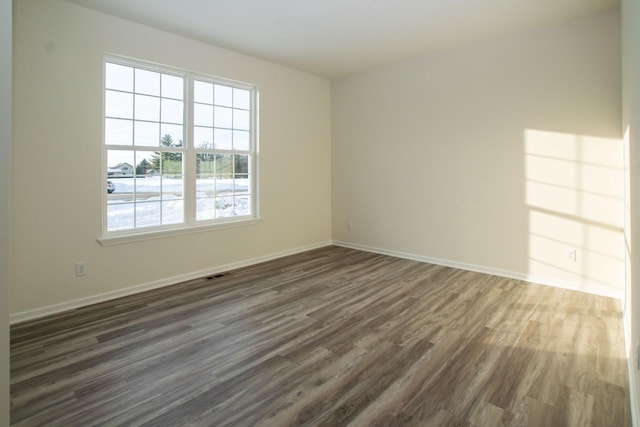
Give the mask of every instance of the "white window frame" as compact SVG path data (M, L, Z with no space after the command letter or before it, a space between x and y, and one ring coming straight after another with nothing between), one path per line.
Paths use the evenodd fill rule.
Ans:
M102 200L102 234L97 239L100 244L105 246L205 231L256 224L260 221L258 195L258 86L246 83L132 59L109 55L103 58L102 111L102 164L101 184ZM106 187L108 161L107 150L142 151L159 151L157 147L143 147L132 145L117 145L107 144L105 139L106 105L106 71L107 63L115 64L155 72L172 75L184 78L183 100L183 145L181 151L183 155L183 193L184 203L183 222L178 224L142 227L113 231L109 231L107 218L108 198ZM250 117L249 150L223 150L213 149L209 152L216 154L245 154L249 155L248 168L250 187L250 211L248 215L202 220L196 220L196 155L198 151L193 142L194 116L194 84L196 80L250 91ZM136 165L133 165L135 177Z

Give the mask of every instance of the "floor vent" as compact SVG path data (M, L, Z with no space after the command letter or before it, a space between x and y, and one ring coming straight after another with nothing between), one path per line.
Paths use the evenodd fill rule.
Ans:
M219 273L221 274L217 274L209 276L206 277L206 280L213 280L214 278L218 278L223 277L227 274L223 273Z

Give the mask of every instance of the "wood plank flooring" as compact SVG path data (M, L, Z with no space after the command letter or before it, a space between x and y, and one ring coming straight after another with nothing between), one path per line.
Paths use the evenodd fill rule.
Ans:
M328 247L226 273L223 277L197 280L13 326L11 335L11 424L15 426L87 426L91 425L198 426L402 426L631 426L620 307L617 300L337 247Z

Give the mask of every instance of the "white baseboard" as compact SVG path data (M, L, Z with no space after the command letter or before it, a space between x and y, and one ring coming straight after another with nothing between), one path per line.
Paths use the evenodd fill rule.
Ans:
M326 241L250 259L204 269L108 292L11 314L9 323L14 324L101 302L171 285L230 270L240 268L326 246L333 244L339 246L433 264L515 279L567 289L580 291L615 298L622 300L622 294L618 291L595 285L590 285L541 277L505 270L448 260L407 253L340 241Z
M10 314L10 324L14 324L78 308L85 306L139 293L146 291L168 286L187 281L240 268L315 249L331 245L331 241L323 242L278 252L254 258L244 260L178 275L133 286L73 300L15 313Z
M617 299L623 301L623 292L595 284L588 284L532 275L525 273L517 272L455 261L390 250L364 245L340 241L333 241L334 245L385 255L422 262L487 274L535 283L565 289L578 291Z

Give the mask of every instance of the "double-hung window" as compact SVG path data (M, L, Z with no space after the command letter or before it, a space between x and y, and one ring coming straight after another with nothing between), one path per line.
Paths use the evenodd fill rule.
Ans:
M169 230L188 230L205 226L240 222L255 219L257 215L256 179L257 91L255 86L186 72L117 59L107 58L104 70L104 163L105 178L103 220L103 240L127 236L162 234Z

